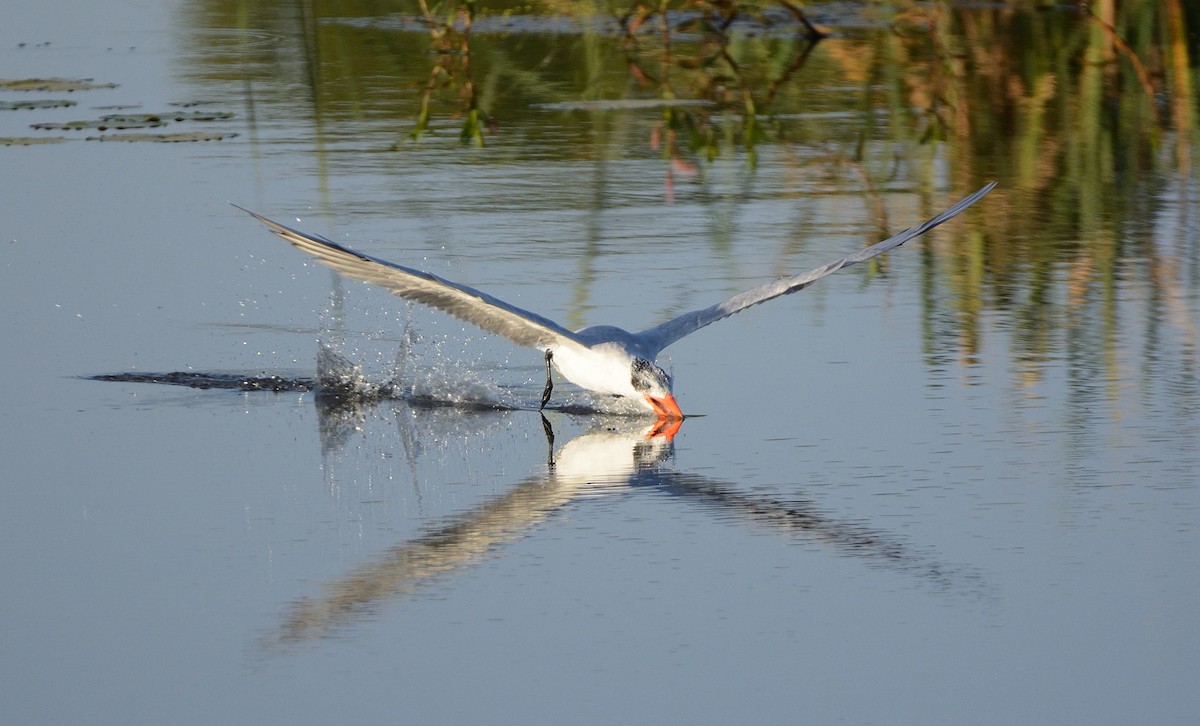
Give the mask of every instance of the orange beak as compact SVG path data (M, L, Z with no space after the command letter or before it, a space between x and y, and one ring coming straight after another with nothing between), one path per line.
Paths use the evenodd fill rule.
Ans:
M645 398L651 406L660 419L680 420L681 421L684 417L675 399L672 394L668 393L664 396L659 398L646 395Z

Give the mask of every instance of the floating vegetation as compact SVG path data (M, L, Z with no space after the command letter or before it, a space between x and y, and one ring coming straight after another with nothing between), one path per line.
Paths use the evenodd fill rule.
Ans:
M31 79L0 79L0 90L35 92L73 92L77 91L118 88L118 84L112 83L95 83L93 79L33 78Z
M86 141L137 142L178 143L187 142L218 141L239 136L236 132L219 133L215 132L186 132L184 133L162 134L139 133L121 134L108 134L87 137Z
M77 105L75 101L63 99L38 99L34 100L14 101L12 102L0 101L0 110L32 110L69 107Z
M65 137L59 136L48 137L0 137L0 146L25 146L60 143L68 140Z
M107 114L93 121L50 122L31 124L32 128L40 130L60 130L73 131L92 129L103 131L111 129L118 130L153 128L164 126L171 122L198 121L203 122L227 120L233 117L232 112L197 112L182 111L168 114Z
M233 119L233 112L215 111L204 112L200 111L192 111L190 112L179 112L163 114L164 117L176 122L189 121L208 122Z
M94 129L102 131L113 129L119 130L164 127L168 122L155 114L120 114L118 115L107 115L92 121L48 122L31 124L32 128L40 130L52 130L75 131L87 129Z
M234 118L233 112L202 110L194 108L206 104L200 100L170 103L173 108L163 113L130 113L125 109L136 109L138 105L111 105L96 108L100 111L122 111L118 113L107 113L96 118L63 122L42 122L31 124L31 128L42 131L119 131L160 128L171 123L225 121ZM69 92L117 87L116 83L96 83L88 79L34 78L30 79L0 79L0 91L49 92ZM232 132L182 132L162 134L139 133L125 134L103 134L85 138L90 141L113 141L169 143L217 141L238 136ZM35 99L0 103L0 110L28 109L32 110L71 107L76 105L75 101L60 99ZM62 136L41 137L0 137L0 146L22 146L59 143L68 139Z
M39 130L79 130L90 127L90 123L83 121L76 121L74 122L48 122L31 124L31 128Z

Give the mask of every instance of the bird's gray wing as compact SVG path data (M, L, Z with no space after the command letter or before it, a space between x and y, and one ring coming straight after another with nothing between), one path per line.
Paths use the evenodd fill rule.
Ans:
M783 295L794 293L843 268L875 257L921 235L964 211L992 190L996 185L992 182L921 225L910 228L888 239L834 262L798 275L768 283L737 295L710 307L686 313L659 325L636 334L646 347L656 353L682 338L712 323L751 307Z
M278 236L330 268L348 277L383 287L399 297L429 306L506 338L519 345L543 350L562 344L581 344L576 335L553 321L505 302L473 288L446 280L430 273L406 267L354 251L324 237L299 231L273 221L240 206L233 205L255 217Z

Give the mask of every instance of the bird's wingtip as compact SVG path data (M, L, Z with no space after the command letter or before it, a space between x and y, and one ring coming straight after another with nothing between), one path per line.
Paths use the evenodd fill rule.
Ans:
M261 215L238 204L232 201L228 201L229 204L237 209L242 211L248 214L257 219L265 221L265 218Z

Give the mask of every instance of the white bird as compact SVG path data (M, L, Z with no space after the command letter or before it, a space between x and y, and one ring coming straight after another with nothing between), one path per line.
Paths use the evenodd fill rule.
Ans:
M630 398L662 420L679 421L684 417L672 392L672 378L653 362L661 351L674 342L710 324L758 304L797 291L841 269L875 257L921 235L964 211L995 188L994 181L926 222L851 255L805 273L764 284L709 307L683 314L661 324L634 334L613 326L591 326L573 332L553 321L510 304L475 289L420 271L357 252L319 235L301 232L238 206L282 238L321 263L350 278L382 286L401 298L425 304L524 346L544 351L548 375L540 406L548 403L552 389L551 365L576 385L595 392Z

